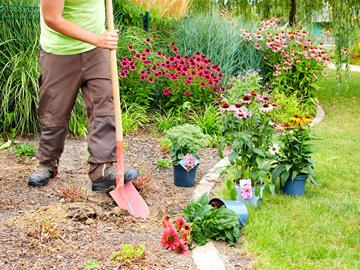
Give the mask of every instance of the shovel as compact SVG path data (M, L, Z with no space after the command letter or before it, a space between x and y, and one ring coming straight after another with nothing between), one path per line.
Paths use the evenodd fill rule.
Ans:
M122 128L122 120L120 102L119 86L117 66L116 50L110 50L110 58L111 70L112 86L114 105L115 116L116 134L116 188L109 193L119 207L128 211L132 215L137 218L147 218L150 213L149 207L131 182L124 184L124 150ZM106 0L107 17L108 25L108 30L113 31L114 27L113 11L112 0Z

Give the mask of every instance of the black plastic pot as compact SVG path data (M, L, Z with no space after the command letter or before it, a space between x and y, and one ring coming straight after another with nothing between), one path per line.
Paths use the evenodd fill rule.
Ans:
M195 184L196 173L198 166L197 164L191 171L187 172L181 165L178 165L173 167L174 179L174 184L179 187L193 187Z

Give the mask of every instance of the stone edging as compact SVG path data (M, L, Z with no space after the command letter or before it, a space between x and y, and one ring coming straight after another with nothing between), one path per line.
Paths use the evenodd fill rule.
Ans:
M191 252L192 257L196 265L198 270L226 270L224 262L212 241L209 241L206 245L197 247ZM197 199L201 197L202 194L206 192L209 193L215 185L216 181L220 176L221 172L226 169L227 165L229 164L228 157L226 157L221 160L212 168L204 176L200 181L197 186L193 194L193 199ZM310 126L314 126L320 123L325 118L325 113L321 106L317 104L317 113L312 122Z

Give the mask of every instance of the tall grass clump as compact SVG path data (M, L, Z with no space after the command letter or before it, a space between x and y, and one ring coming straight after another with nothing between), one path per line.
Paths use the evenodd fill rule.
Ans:
M1 102L0 109L0 128L1 132L7 132L11 130L16 130L16 133L31 133L38 131L38 119L36 113L36 106L38 98L38 79L40 74L38 60L39 26L39 12L37 7L29 6L12 1L5 1L0 7L0 98Z
M38 59L40 46L39 41L40 32L39 23L39 9L37 0L26 0L22 1L16 0L3 0L0 5L0 98L1 102L0 107L0 133L10 133L22 134L35 133L39 131L39 121L37 112L37 108L39 96L39 78L41 73ZM82 99L77 99L69 125L69 129L72 134L83 135L86 133L86 110Z
M199 15L185 19L179 24L178 29L175 34L175 41L182 54L191 55L196 51L203 53L221 68L223 72L224 83L230 76L235 74L242 70L259 67L262 60L261 56L257 50L242 38L242 34L240 30L241 26L234 22L230 22L220 15L212 14L199 14Z
M132 2L143 7L147 6L156 11L156 13L160 15L161 16L177 18L181 18L185 16L187 13L190 6L190 0L132 0Z

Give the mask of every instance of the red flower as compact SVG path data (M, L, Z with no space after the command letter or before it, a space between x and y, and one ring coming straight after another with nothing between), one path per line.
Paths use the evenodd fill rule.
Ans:
M168 216L166 215L164 215L162 222L162 228L164 228L171 227L172 225L170 220Z
M147 55L151 53L151 50L148 48L144 50L144 54Z
M148 81L148 82L153 84L155 81L153 78L149 78Z
M204 82L202 82L198 85L201 87L205 87L206 85L206 83Z
M186 225L186 220L181 216L177 216L175 220L175 227L176 227L179 232L180 230L180 229Z
M150 44L151 44L151 39L150 38L146 38L145 41L145 43Z
M189 254L189 250L187 246L183 241L179 241L176 245L174 249L175 252L182 255L187 255Z
M177 44L175 42L171 42L170 45L170 46L175 47Z
M184 95L189 96L191 93L189 91L185 91L184 94Z
M162 91L164 95L170 95L172 93L170 89L166 88L165 87Z
M175 249L178 245L179 241L179 237L177 233L175 228L171 226L172 227L168 227L164 228L161 241L163 246L172 249L170 250L175 250ZM179 251L183 248L183 246L182 245L179 249Z

